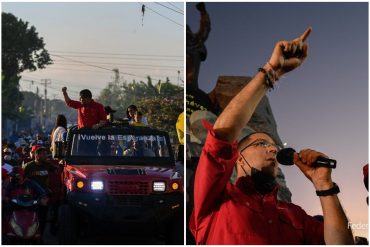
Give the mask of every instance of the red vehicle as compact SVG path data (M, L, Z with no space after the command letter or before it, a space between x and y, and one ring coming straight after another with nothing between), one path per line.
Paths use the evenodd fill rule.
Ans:
M168 243L175 244L183 244L183 178L176 172L174 157L169 138L166 132L146 127L135 127L119 124L111 125L97 130L71 128L68 132L63 176L65 191L65 203L59 209L59 240L61 244L76 244L79 234L91 228L104 225L108 227L114 225L125 231L151 226L151 230L158 230L165 235Z
M41 232L40 234L38 215L37 211L39 203L39 200L33 196L28 194L21 194L11 198L10 202L12 210L10 215L6 218L5 222L6 222L4 231L5 235L5 240L4 244L41 244Z

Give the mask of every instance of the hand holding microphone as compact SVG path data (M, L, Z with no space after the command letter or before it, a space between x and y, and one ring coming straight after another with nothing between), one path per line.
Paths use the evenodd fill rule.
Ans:
M314 184L316 189L327 189L332 186L331 173L331 168L336 168L336 161L328 158L325 154L314 150L308 149L304 149L297 153L294 149L290 148L286 148L281 150L277 154L277 160L280 164L285 165L291 165L296 164L297 166L304 174Z
M284 148L277 153L277 160L280 164L290 166L294 164L293 160L294 158L294 153L296 153L296 151L292 148ZM313 158L315 158L316 159L311 162L316 167L325 167L332 168L332 169L336 168L336 160L331 159L327 158L323 153L322 156L316 156L314 154ZM297 157L301 158L299 155ZM320 154L319 152L316 153ZM311 157L312 158L312 154Z

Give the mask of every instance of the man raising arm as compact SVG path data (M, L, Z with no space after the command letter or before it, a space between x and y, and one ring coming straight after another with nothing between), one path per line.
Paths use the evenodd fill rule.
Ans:
M305 42L311 31L309 27L300 37L290 41L281 41L276 44L270 59L248 84L235 96L215 122L215 126L208 126L209 132L196 172L194 198L195 205L190 224L190 228L195 237L198 244L347 244L353 243L352 231L347 228L347 221L336 195L332 193L326 196L320 196L324 217L324 226L321 222L306 214L298 205L277 201L277 184L275 180L277 169L276 155L278 148L271 136L266 133L253 133L239 138L244 127L250 119L256 107L269 88L273 87L276 80L286 73L298 67L308 55L308 46ZM294 157L294 162L313 183L316 190L325 191L332 188L330 169L322 167L318 168L313 166L317 157L326 155L312 150L303 150ZM234 165L237 172L237 180L235 185L228 182Z
M78 112L78 128L87 127L94 128L98 128L104 126L107 122L107 117L103 105L94 101L91 94L90 90L86 89L80 91L80 101L75 101L70 99L67 93L67 88L63 86L62 90L64 97L65 102L68 106L77 110Z

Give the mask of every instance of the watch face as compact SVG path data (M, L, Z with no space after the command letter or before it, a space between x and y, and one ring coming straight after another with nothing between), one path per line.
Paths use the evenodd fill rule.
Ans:
M341 191L340 190L336 183L333 183L333 187L327 190L316 191L317 196L327 196L337 194Z

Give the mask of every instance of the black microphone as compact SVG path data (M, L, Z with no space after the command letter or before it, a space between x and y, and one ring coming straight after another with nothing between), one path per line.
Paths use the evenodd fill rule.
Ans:
M293 162L293 158L294 154L296 151L292 148L284 148L278 152L276 157L278 162L283 165L285 165L290 166L294 164ZM325 167L332 168L332 169L336 168L336 160L331 159L323 157L318 157L316 161L315 162L315 167Z

